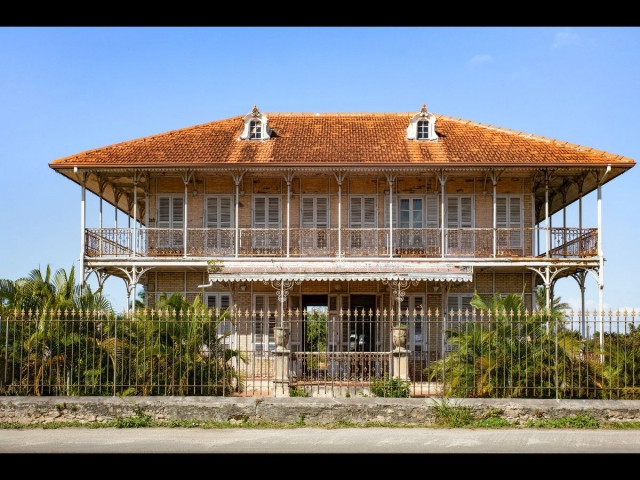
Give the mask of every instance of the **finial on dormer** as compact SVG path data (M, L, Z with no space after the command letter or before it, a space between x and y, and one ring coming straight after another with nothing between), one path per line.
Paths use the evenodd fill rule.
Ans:
M421 113L427 113L426 103L425 105L424 103L421 109Z
M252 111L252 115L255 116L260 115L260 113L256 105L254 104Z

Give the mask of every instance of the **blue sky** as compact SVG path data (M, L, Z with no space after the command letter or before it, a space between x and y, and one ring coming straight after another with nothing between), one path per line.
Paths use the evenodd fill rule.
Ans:
M48 168L51 160L111 144L244 114L256 104L262 112L417 111L424 102L432 112L571 142L639 160L640 62L640 27L558 27L544 27L0 27L0 164L2 171L0 222L0 278L16 279L36 268L78 268L80 241L80 187ZM606 260L604 297L606 308L640 308L638 237L640 167L635 167L603 188L603 243ZM579 288L571 278L558 281L555 293L571 305L579 306ZM124 282L112 278L104 291L118 310L126 305ZM583 226L597 227L595 194L583 199ZM87 225L98 226L97 198L88 195ZM597 307L598 295L596 283L590 276L587 282L587 307ZM568 226L577 226L577 206L568 207ZM104 213L108 222L110 207Z

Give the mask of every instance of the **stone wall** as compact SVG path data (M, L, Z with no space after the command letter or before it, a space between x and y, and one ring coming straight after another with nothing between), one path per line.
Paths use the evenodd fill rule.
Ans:
M407 425L431 425L435 420L434 402L442 400L422 399L351 398L339 399L328 398L212 397L1 397L0 402L0 423L41 424L60 422L102 423L119 418L149 416L156 421L183 420L193 420L238 423L264 421L291 424L303 422L307 425L324 425L340 422L355 424L373 423ZM630 400L568 400L448 399L447 404L453 407L471 406L476 416L497 414L514 425L523 425L530 420L548 419L590 414L601 422L617 422L640 421L640 401Z

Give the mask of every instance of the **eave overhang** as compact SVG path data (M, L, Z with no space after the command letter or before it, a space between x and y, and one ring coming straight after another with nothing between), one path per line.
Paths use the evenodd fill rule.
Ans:
M327 262L307 261L285 262L252 260L251 262L241 261L225 261L218 271L209 273L209 282L246 282L269 281L387 281L401 280L414 281L455 282L471 282L473 278L473 269L469 266L435 265L430 262L401 262L396 260L369 262L365 261L359 262Z

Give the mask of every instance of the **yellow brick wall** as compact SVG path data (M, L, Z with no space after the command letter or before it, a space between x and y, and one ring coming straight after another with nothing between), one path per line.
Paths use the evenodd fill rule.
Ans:
M475 180L471 178L467 179L463 178L449 178L446 183L445 188L446 193L452 195L452 194L461 195L469 195L474 193Z
M286 200L287 186L283 177L258 177L244 176L239 188L240 192L239 225L243 227L251 226L251 204L252 194L281 195L283 226L286 221ZM485 182L482 178L450 178L446 181L446 191L448 195L474 195L476 226L490 228L492 224L492 185L490 180ZM220 175L196 178L189 183L188 190L189 227L197 227L203 226L204 194L222 194L235 195L235 185L231 176ZM337 226L338 186L335 178L311 177L295 177L291 183L292 202L290 208L292 225L299 224L300 194L308 195L330 193L332 226ZM388 191L389 187L386 177L369 176L371 177L347 177L342 186L343 209L342 214L343 225L348 225L348 195L379 195L378 212L379 226L384 221L384 192ZM531 225L531 199L532 179L507 177L499 179L496 188L497 194L518 194L524 196L523 208L525 228ZM434 176L397 177L393 185L395 194L418 194L439 192L440 187L439 182ZM157 204L156 198L158 194L184 194L184 183L181 177L157 177L150 180L149 217L155 221ZM527 247L530 246L531 236L526 234ZM193 196L194 187L198 195Z
M208 176L203 179L196 178L199 194L202 190L200 186L204 181L204 193L209 194L235 194L235 184L231 176L224 176ZM244 187L244 179L240 186L241 191Z
M343 182L343 188L345 183L347 183L348 194L352 195L371 194L376 194L378 190L378 179L374 177L347 177L346 182ZM388 185L385 180L381 180L381 185L380 189L384 191L388 189Z
M493 273L479 273L475 275L476 289L478 293L482 295L491 294L493 290Z
M410 195L413 194L424 194L425 192L426 179L423 177L398 177L396 184L394 188L394 193Z

